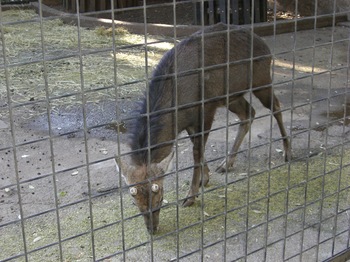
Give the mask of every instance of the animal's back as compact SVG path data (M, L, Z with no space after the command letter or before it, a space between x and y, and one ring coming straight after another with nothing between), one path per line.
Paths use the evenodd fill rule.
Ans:
M236 99L249 89L251 82L253 86L260 85L266 85L270 83L270 50L261 38L246 30L230 28L229 39L227 31L227 25L219 24L204 29L204 37L200 31L182 41L164 55L154 71L152 79L149 85L148 100L145 96L139 114L151 113L148 121L147 117L141 117L135 121L131 130L131 149L137 151L133 157L135 163L147 163L147 152L139 149L148 148L148 134L150 134L151 146L172 140L177 135L176 131L189 130L200 123L200 106L202 102L202 98L206 99L205 109L208 117L212 117L215 113L216 108L223 105L226 100L224 96L227 94L227 82L229 86L230 100ZM152 150L152 161L162 159L165 153L160 150ZM229 62L229 81L227 81L227 66ZM176 119L174 107L178 108ZM253 73L250 64L253 60ZM175 120L178 128L175 132ZM253 42L253 48L250 47ZM227 55L229 49L229 58Z
M245 29L230 27L230 34L227 33L227 25L220 23L205 29L203 37L201 32L197 32L187 39L181 42L172 52L173 60L177 59L177 70L173 63L169 71L177 74L177 82L178 104L182 105L201 100L202 96L202 90L205 90L204 99L211 99L225 95L227 92L227 83L229 83L229 94L238 93L242 95L241 91L248 90L252 80L252 86L261 86L269 84L271 81L270 72L271 56L269 48L263 40L258 36ZM230 71L229 76L227 73L227 67L228 63ZM253 71L251 71L251 61L253 61ZM253 48L250 47L253 42ZM168 90L172 90L173 88L168 88Z
M177 45L178 71L185 71L197 68L206 67L237 61L248 59L255 57L270 56L270 51L266 43L257 35L252 33L246 29L234 27L229 27L229 39L228 36L228 26L222 23L220 23L206 28L203 32L203 38L201 31L197 32ZM204 63L202 63L202 47L204 47ZM229 49L230 59L227 58L227 50ZM251 44L253 41L253 48L251 48ZM183 61L187 63L180 63ZM202 39L204 43L202 45ZM253 50L253 56L251 53Z

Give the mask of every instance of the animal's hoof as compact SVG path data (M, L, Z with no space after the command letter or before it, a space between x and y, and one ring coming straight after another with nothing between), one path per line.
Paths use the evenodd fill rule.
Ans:
M285 154L285 162L290 162L292 159L292 154L289 152Z
M223 166L218 166L215 171L218 173L225 173L226 172L226 168L222 167Z
M182 207L188 207L194 204L195 200L195 197L188 197L190 198L185 199L182 205L184 206Z
M203 179L203 181L201 179L200 184L201 187L202 183L203 182L203 185L204 187L208 185L209 181L209 175L208 173L208 178Z
M233 161L229 161L227 164L226 160L223 160L219 166L217 167L215 171L218 173L224 173L229 171L229 168L233 166Z
M219 173L224 173L228 171L226 167L227 165L226 166L226 161L224 161L216 168L216 172Z

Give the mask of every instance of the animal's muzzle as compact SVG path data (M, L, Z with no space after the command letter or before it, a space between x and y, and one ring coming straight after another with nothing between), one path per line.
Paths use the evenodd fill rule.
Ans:
M159 219L160 209L157 210L153 212L144 214L144 218L146 226L150 234L153 234L157 232L159 228Z

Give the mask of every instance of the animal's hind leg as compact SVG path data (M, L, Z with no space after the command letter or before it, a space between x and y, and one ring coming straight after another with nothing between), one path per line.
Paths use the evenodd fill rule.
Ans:
M279 127L281 135L282 136L285 155L285 160L286 162L290 160L291 160L291 148L289 140L283 123L282 114L280 111L280 105L279 101L273 92L271 87L267 87L259 90L254 91L254 94L261 102L266 108L271 110L271 109Z
M247 102L243 96L233 101L229 105L229 110L237 115L241 122L240 123L238 133L235 140L234 144L229 154L228 158L221 163L216 170L216 172L225 172L229 168L233 166L236 156L238 150L245 136L249 130L252 121L255 115L255 111L253 107Z

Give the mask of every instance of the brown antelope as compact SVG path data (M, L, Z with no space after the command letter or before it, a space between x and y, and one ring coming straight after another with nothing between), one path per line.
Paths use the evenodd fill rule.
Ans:
M279 101L274 94L271 85L271 54L269 48L261 38L247 30L231 28L224 24L218 24L196 33L182 41L164 55L155 70L149 85L149 89L138 112L139 117L135 119L130 127L131 166L122 165L117 158L117 170L121 168L135 203L143 214L147 228L151 234L157 231L159 223L159 214L163 198L163 184L164 174L171 168L172 150L176 137L183 130L187 131L193 144L194 171L190 189L184 201L182 206L190 206L195 202L195 198L198 194L201 183L205 186L209 180L209 169L204 157L205 145L217 107L225 106L241 120L237 136L231 151L215 171L224 172L233 165L236 154L255 116L255 111L242 95L247 92L252 92L266 108L271 109L276 120L282 136L286 162L291 158L291 150L288 138L283 124Z

